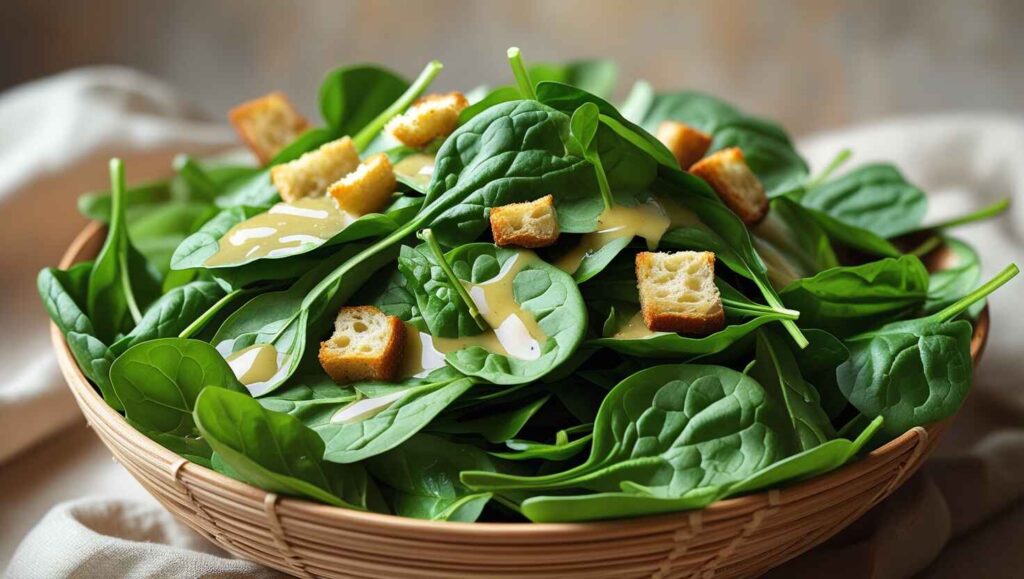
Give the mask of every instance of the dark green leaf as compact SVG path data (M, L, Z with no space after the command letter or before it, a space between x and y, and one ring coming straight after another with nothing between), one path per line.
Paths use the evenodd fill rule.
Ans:
M165 338L149 341L132 347L116 359L110 369L110 378L114 389L123 404L126 417L130 423L149 437L176 452L210 458L208 442L199 436L192 413L198 395L206 386L216 386L236 391L243 391L230 367L211 345L201 341L175 338Z

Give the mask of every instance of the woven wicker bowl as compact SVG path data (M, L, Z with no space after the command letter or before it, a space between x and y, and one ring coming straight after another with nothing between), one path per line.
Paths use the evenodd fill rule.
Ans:
M62 371L87 421L123 466L176 517L230 553L300 577L418 578L495 576L513 578L744 577L757 575L825 541L890 494L918 468L947 426L947 421L911 430L856 462L835 471L789 487L723 501L698 511L620 521L578 524L439 523L341 509L266 492L186 461L131 428L121 415L109 408L79 371L59 331L53 327L52 338ZM61 268L94 256L103 241L103 228L93 223L80 234L62 260ZM987 310L977 325L970 349L976 364L986 341L989 324Z

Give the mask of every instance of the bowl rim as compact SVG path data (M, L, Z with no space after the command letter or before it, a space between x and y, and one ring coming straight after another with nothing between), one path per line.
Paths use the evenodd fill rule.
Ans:
M790 503L839 484L855 470L868 470L911 448L912 453L921 453L949 424L953 417L922 427L915 427L857 460L831 471L787 486L717 501L703 508L662 514L586 522L554 523L517 522L457 522L424 520L325 505L296 497L275 494L226 476L183 458L132 428L121 414L106 404L78 367L61 331L51 322L51 339L61 371L77 401L120 427L135 444L142 447L161 462L175 465L172 472L178 478L185 472L192 478L222 487L231 492L260 502L275 499L277 512L338 521L410 536L429 532L432 540L495 539L513 543L517 537L533 541L540 539L575 537L580 541L634 534L638 526L649 532L660 527L676 528L680 518L698 516L705 522L752 512L765 505ZM62 270L93 256L87 254L92 246L98 247L106 225L93 221L79 232L62 257L58 265ZM975 325L971 342L972 365L977 366L987 341L990 327L989 309L986 305Z

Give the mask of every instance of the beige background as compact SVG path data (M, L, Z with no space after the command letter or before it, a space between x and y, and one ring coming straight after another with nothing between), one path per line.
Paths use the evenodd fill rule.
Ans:
M511 77L504 60L505 47L519 44L530 61L600 56L615 57L622 67L620 90L624 92L634 78L646 78L657 86L697 88L719 94L759 113L779 119L797 134L896 115L953 110L1021 111L1024 104L1024 2L1011 0L713 1L443 1L100 0L3 0L0 4L0 88L71 67L99 63L125 64L162 76L218 117L241 97L280 87L293 95L303 110L315 112L315 90L324 71L340 64L373 60L411 76L430 58L440 58L448 67L438 83L441 88L468 88L479 83L508 83Z

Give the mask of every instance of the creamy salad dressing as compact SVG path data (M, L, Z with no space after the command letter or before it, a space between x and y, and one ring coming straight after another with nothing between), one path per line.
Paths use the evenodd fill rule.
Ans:
M430 154L422 153L413 153L396 163L393 168L394 173L403 180L422 187L429 185L433 175L435 163L435 156Z
M487 323L492 328L477 335L457 338L441 338L422 333L409 326L401 373L403 377L424 376L432 370L444 365L444 354L475 346L493 353L523 360L535 360L541 356L543 345L547 337L532 314L521 307L514 299L513 282L517 274L529 265L541 260L532 251L520 250L515 257L506 261L497 275L490 280L479 284L463 282L471 298Z
M400 399L408 392L407 388L387 395L362 399L345 405L332 415L330 422L338 424L350 424L360 422L371 418L385 411L395 402Z
M245 386L254 397L266 393L271 382L287 369L287 356L279 351L271 344L256 344L232 353L233 340L220 343L216 347L219 353L223 356L241 384Z
M650 330L645 323L642 311L638 310L626 323L621 325L611 338L616 339L627 340L646 339L663 333Z
M444 353L435 348L432 336L419 330L410 324L406 324L406 340L402 363L399 373L402 378L415 377L424 377L432 371L445 365Z
M303 198L293 202L276 204L267 211L235 225L219 240L219 250L204 262L205 266L213 267L232 264L265 257L280 257L293 254L312 246L318 246L335 236L359 217L341 210L331 196Z
M557 260L554 265L568 273L575 273L584 259L608 244L620 238L632 238L638 236L644 239L651 250L656 249L662 237L671 227L676 227L700 224L700 220L692 211L669 199L663 197L659 197L635 206L615 205L603 212L598 219L598 231L583 235L579 244Z

